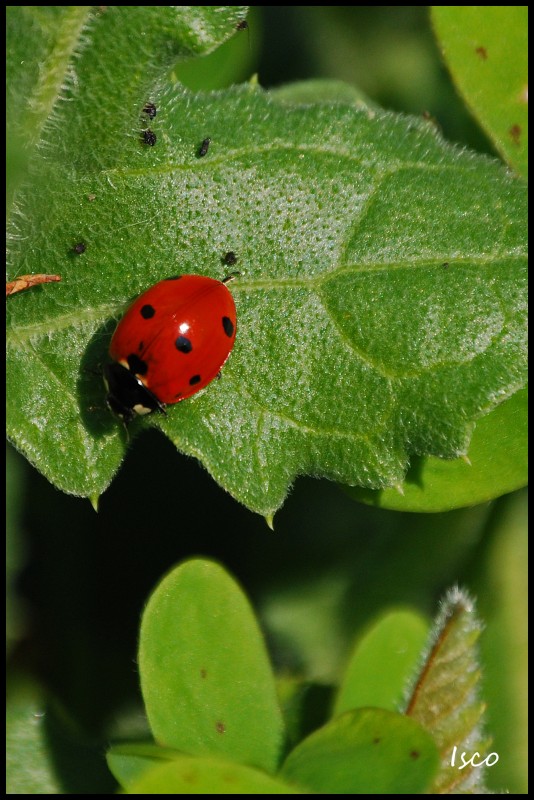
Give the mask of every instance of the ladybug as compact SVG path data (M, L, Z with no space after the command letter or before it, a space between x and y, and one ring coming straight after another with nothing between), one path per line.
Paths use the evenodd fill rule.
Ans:
M139 296L127 310L114 332L109 349L111 360L104 368L104 379L107 389L107 403L112 411L129 424L136 416L158 411L164 414L166 405L177 403L193 395L205 387L216 377L229 356L234 344L236 332L236 311L233 298L226 285L235 276L231 275L223 281L195 275L182 275L160 281Z

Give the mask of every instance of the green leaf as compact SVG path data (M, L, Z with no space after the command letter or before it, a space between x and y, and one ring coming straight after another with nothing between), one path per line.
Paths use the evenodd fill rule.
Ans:
M259 44L258 37L261 33L260 29L261 23L259 13L255 13L253 23L251 17L247 16L251 30L238 31L235 35L207 56L200 58L193 57L175 67L172 73L172 79L177 81L193 91L211 90L224 88L234 83L238 83L248 79L256 59L255 54L255 46ZM245 6L241 18L245 18ZM253 27L254 35L249 34Z
M431 781L438 765L438 754L432 738L418 724L406 717L386 710L369 708L345 713L313 734L290 753L280 773L288 780L317 793L354 794L397 794L424 793Z
M168 31L174 8L136 7L133 22L114 6L84 28L83 49L75 50L76 82L67 82L45 123L32 166L32 184L18 192L10 226L9 273L54 272L63 280L13 297L8 305L8 427L11 440L58 488L92 498L107 488L129 445L124 431L104 406L104 388L96 372L105 359L113 327L130 300L157 280L180 272L223 277L222 254L234 250L242 277L232 285L238 311L238 337L222 379L162 416L131 425L130 438L147 425L158 426L184 452L199 458L219 483L248 507L269 517L280 506L295 476L306 473L376 490L401 483L411 454L451 458L466 452L475 421L525 385L524 304L526 233L525 187L492 161L450 148L425 122L341 103L288 107L250 86L199 96L157 80L183 47ZM118 47L143 12L151 54L142 50L139 69L125 68ZM148 99L157 104L155 148L140 142L141 110ZM207 157L198 159L198 146L207 135L213 140ZM84 240L87 251L74 256L72 246Z
M449 461L433 457L414 459L401 487L376 491L354 487L344 487L349 494L357 500L372 505L394 510L420 512L440 512L486 502L525 486L528 481L528 389L524 388L477 422L468 451L468 458Z
M270 91L270 97L282 104L290 106L315 104L319 103L330 104L352 104L358 108L374 108L378 107L364 93L355 87L342 81L326 79L314 79L286 84Z
M301 792L281 780L269 776L261 772L242 765L209 758L195 758L182 756L168 763L155 767L129 786L126 793L138 795L157 794L294 794Z
M428 622L418 614L408 611L396 611L388 614L372 626L358 643L350 660L337 696L334 708L335 715L364 706L373 706L393 711L398 709L403 698L408 679L412 676L420 660L422 650L428 635Z
M107 162L102 148L112 141L117 130L132 124L132 104L139 112L147 99L145 95L166 69L180 61L209 53L234 34L237 22L245 17L248 7L120 7L17 7L7 7L7 98L8 145L21 146L30 157L36 147L43 159L49 154L44 151L55 144L66 158L65 167L85 171L89 160L95 165L102 154L101 167ZM75 113L65 113L65 106L76 104ZM84 157L78 165L72 155L83 152Z
M91 794L109 794L114 790L115 784L102 758L103 742L91 738L78 727L62 707L53 702L45 703L40 698L41 692L37 686L26 682L20 684L20 674L18 683L9 685L6 713L6 794Z
M133 742L111 746L106 755L106 759L111 772L123 788L129 786L157 765L170 762L183 755L175 749L162 747L150 742Z
M162 582L153 594L143 615L140 638L139 661L142 691L153 735L160 744L198 755L215 754L272 772L276 767L283 742L283 723L276 696L274 681L263 641L252 611L243 593L221 567L208 561L192 560L174 569Z
M528 6L478 6L468 7L432 7L432 20L444 57L458 88L482 126L506 161L520 174L526 177L528 173Z
M20 573L26 562L27 554L23 533L22 520L25 470L24 463L19 455L8 445L6 449L6 646L8 653L12 650L17 641L24 636L26 625L26 615L25 610L18 597L17 585Z
M62 794L61 783L55 774L52 761L46 741L44 704L25 693L9 699L6 710L6 794Z
M492 749L498 753L500 761L487 771L486 778L490 788L500 792L504 788L511 794L524 794L528 792L528 705L525 701L528 696L529 676L528 635L528 496L526 491L511 496L495 508L490 529L485 539L486 548L476 564L477 576L476 586L479 612L484 621L484 631L480 641L481 656L484 667L483 680L484 698L487 702L487 724L493 738Z
M480 670L477 647L481 625L475 614L473 603L464 592L454 588L445 597L440 614L431 633L431 644L418 676L409 694L405 713L420 723L434 738L439 748L441 759L441 768L432 787L432 793L479 793L484 787L484 768L462 765L461 753L466 753L466 759L470 759L476 751L484 759L489 753L488 746L491 742L482 732L480 725L485 706L479 699Z
M284 718L286 733L286 751L293 747L309 734L324 724L329 719L332 702L333 687L328 685L310 682L288 675L282 675L277 682L277 689Z

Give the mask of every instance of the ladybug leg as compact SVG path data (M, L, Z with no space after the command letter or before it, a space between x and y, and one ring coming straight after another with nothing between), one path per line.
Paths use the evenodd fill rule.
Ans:
M215 376L217 380L220 380L222 376L222 372L220 371L219 371L216 376Z

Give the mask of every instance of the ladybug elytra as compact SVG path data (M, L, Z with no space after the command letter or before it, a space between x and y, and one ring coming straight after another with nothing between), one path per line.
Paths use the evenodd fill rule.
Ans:
M232 350L236 333L236 312L233 298L226 285L233 275L223 281L189 274L162 280L140 295L127 310L114 332L109 349L111 360L104 368L104 380L108 391L107 402L112 411L128 423L137 416L159 411L165 414L165 406L179 402L193 395L208 385L218 374Z

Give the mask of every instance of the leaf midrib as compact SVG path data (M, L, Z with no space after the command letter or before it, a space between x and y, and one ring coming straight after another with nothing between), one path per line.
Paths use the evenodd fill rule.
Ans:
M259 290L283 290L289 288L304 288L312 290L320 287L327 282L344 274L378 273L406 269L434 269L443 265L444 256L434 260L426 258L420 261L366 262L362 264L342 265L331 270L305 278L291 278L267 279L261 278L250 280L242 278L232 286L232 294L255 292ZM7 330L6 335L6 343L15 348L33 337L40 337L71 327L94 321L100 323L107 319L118 318L125 308L127 300L122 303L107 303L83 309L76 309L67 313L49 318L42 318L37 322L26 325L20 325ZM511 251L480 256L471 256L448 258L449 269L459 265L472 265L487 266L507 260L522 262L526 254Z

